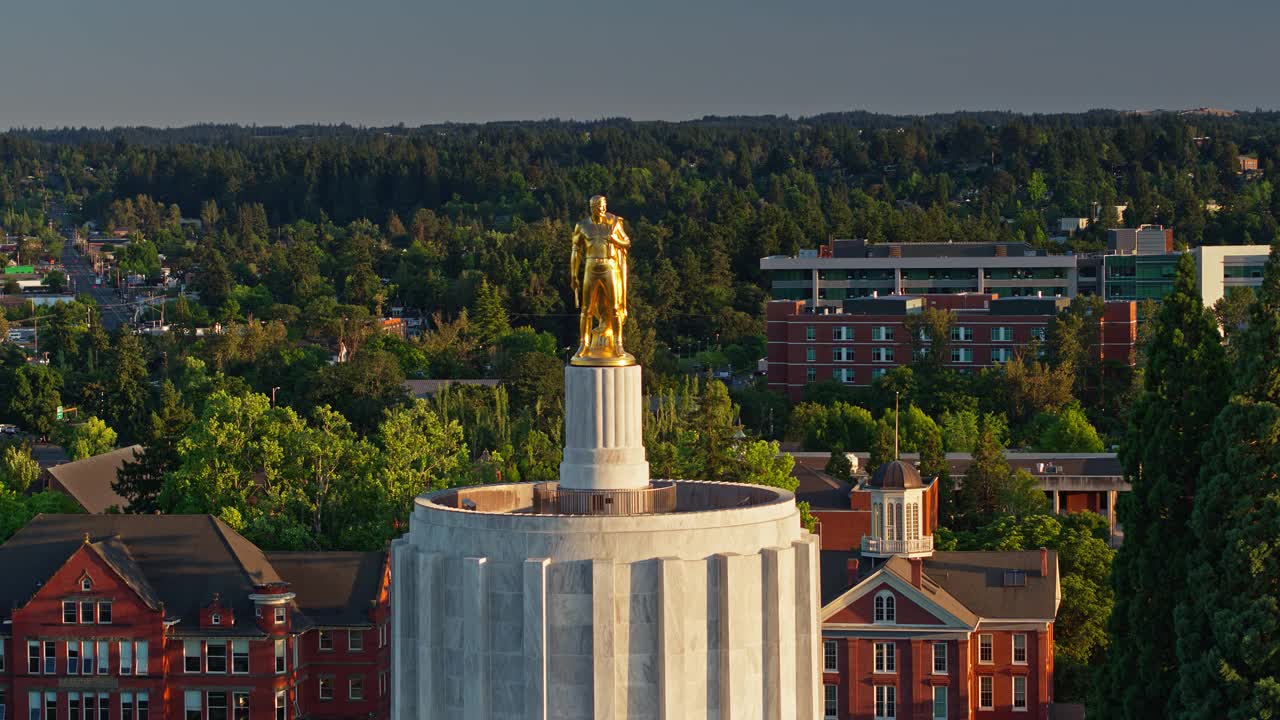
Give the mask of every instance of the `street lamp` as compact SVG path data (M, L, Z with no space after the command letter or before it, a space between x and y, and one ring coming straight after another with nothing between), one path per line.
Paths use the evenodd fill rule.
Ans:
M276 405L276 392L281 388L278 386L273 386L271 389L271 406L273 409Z

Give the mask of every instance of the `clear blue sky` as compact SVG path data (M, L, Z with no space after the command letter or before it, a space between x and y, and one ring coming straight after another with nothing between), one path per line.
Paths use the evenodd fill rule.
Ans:
M184 125L196 122L418 124L430 122L625 116L641 119L687 119L709 114L806 114L855 109L895 113L922 113L969 109L1073 111L1099 107L1139 109L1209 106L1239 109L1280 108L1280 43L1273 37L1280 20L1278 0L1229 0L1211 3L1176 0L770 0L600 0L597 4L556 0L120 0L21 0L0 10L0 126Z

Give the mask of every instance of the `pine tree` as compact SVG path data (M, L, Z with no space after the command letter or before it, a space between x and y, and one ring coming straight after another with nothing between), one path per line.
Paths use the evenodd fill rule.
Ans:
M126 444L136 442L145 433L149 396L147 385L148 376L141 343L136 335L124 328L118 333L108 367L108 377L106 387L105 408L108 422L119 434L121 442Z
M160 388L158 408L150 413L148 429L141 441L146 451L124 464L118 472L112 489L129 501L128 511L135 513L149 513L158 509L156 502L163 482L164 475L176 467L178 459L177 444L194 420L193 412L183 401L180 393L170 381L166 380Z
M1204 306L1194 280L1195 265L1189 254L1179 259L1173 292L1164 299L1153 323L1141 393L1131 410L1130 424L1121 449L1121 459L1133 491L1122 496L1117 514L1125 529L1125 541L1116 557L1112 578L1117 600L1108 628L1110 653L1099 678L1093 714L1126 719L1171 717L1175 715L1174 689L1178 663L1173 632L1174 609L1191 589L1187 584L1186 544L1192 497L1196 492L1201 461L1200 446L1224 401L1225 357L1215 320Z
M1280 313L1280 243L1273 245L1258 300L1250 310L1247 328L1241 333L1234 376L1237 380L1234 396L1216 418L1203 449L1204 461L1191 515L1190 553L1186 586L1193 590L1180 597L1176 629L1180 667L1177 694L1185 720L1280 718L1280 491Z
M476 291L474 312L471 316L472 325L476 330L479 341L486 346L491 346L495 344L498 338L510 332L511 328L507 312L497 290L488 283L487 279L482 278Z
M972 460L966 471L964 480L955 494L956 513L962 517L964 525L973 526L988 521L1000 508L1001 493L1008 484L1011 472L1002 447L991 426L984 424L972 453Z

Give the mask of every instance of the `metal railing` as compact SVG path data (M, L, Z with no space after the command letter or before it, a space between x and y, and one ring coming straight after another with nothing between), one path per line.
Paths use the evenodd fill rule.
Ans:
M676 486L670 482L651 482L647 488L620 490L580 490L560 488L554 481L536 485L534 489L534 502L537 514L588 515L638 515L673 512L676 508Z
M909 554L931 552L934 544L932 536L923 536L919 539L909 540L886 540L869 536L862 536L862 552L872 554Z

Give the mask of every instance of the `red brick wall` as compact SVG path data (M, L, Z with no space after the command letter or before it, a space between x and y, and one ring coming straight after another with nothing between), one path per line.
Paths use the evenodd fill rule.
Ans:
M867 593L833 615L827 622L839 624L854 623L870 623L874 621L873 605L875 596L888 589L895 597L897 624L918 625L941 625L942 621L913 602L906 596L884 583L880 583Z
M838 510L816 510L812 513L821 523L820 541L822 550L847 551L860 548L863 535L870 533L870 511Z
M389 567L384 566L382 588L377 602L369 611L369 628L359 629L365 641L362 653L348 653L345 630L335 634L335 653L314 664L308 648L316 647L318 633L312 630L301 636L282 630L279 634L286 639L287 674L275 675L274 637L249 641L249 674L231 674L231 638L216 636L227 628L178 628L184 635L164 630L162 614L147 607L94 551L86 546L78 550L46 583L29 603L13 612L12 639L5 643L5 669L0 675L0 687L7 689L9 718L26 718L28 690L57 690L60 718L66 718L68 683L82 682L83 675L68 675L65 640L110 640L109 674L92 676L103 682L87 681L86 691L109 687L112 718L120 717L119 692L149 692L152 718L182 717L185 690L205 690L249 689L251 718L274 718L275 690L286 689L289 694L289 717L293 719L295 702L303 714L317 718L359 717L387 718L390 714L390 648ZM227 643L227 674L184 673L184 640ZM80 598L112 601L111 625L62 624L62 600ZM124 638L149 642L148 675L120 675L119 641ZM26 645L28 639L56 641L56 674L27 674ZM315 703L319 673L336 674L335 703ZM364 675L364 701L347 702L347 677L356 673ZM87 572L94 585L90 592L79 591L79 579ZM240 629L256 634L255 624L238 617ZM379 675L384 673L388 694L380 694ZM386 626L384 642L380 642L378 626ZM294 662L294 644L298 642L298 666Z
M873 718L876 685L891 685L897 688L897 718L930 719L934 686L948 686L948 717L970 717L976 720L1047 720L1052 680L1052 628L1043 631L1017 630L1027 635L1028 661L1024 666L1012 664L1012 630L983 630L949 639L942 635L929 639L849 637L831 629L824 639L837 642L837 672L824 672L823 683L837 685L841 718ZM892 642L895 646L896 671L892 674L874 672L875 642ZM1027 677L1027 711L1012 710L1012 687L1015 674ZM993 677L993 710L979 710L979 676ZM993 663L977 664L979 634L991 634L993 638ZM947 673L933 673L933 642L944 642L947 646Z

